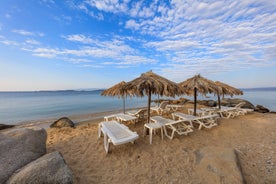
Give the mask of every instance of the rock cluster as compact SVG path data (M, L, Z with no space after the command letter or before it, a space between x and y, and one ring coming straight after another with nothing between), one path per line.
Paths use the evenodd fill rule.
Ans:
M2 130L0 134L0 178L0 183L73 183L73 176L71 171L66 164L63 159L60 153L56 152L48 154L46 154L46 144L47 134L45 129L37 127L31 127L27 128L14 128L10 129Z

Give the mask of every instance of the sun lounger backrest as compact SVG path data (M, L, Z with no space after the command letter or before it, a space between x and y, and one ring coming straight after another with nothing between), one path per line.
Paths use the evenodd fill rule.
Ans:
M165 109L169 102L167 101L162 101L159 107L162 109Z

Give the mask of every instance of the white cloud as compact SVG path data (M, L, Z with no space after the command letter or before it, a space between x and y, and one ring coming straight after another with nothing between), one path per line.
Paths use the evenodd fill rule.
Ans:
M90 12L89 14L90 16L99 20L104 20L104 17L102 13L98 13Z
M155 47L156 50L163 51L169 51L171 50L176 51L185 49L191 47L197 47L199 46L198 43L194 42L194 41L176 40L164 40L166 41L152 42L147 43L144 45L151 47Z
M44 35L44 33L38 32L32 32L21 29L15 29L11 31L14 33L19 34L25 36L36 36L43 37Z
M57 16L53 16L53 19L58 22L62 24L67 24L67 25L71 24L72 20L72 17L70 16L64 15L61 15Z
M32 49L33 55L41 57L52 58L53 58L60 54L61 53L60 51L56 49L42 48L37 48L33 50Z
M113 39L106 41L96 39L92 39L87 36L80 34L72 35L63 36L61 37L69 41L78 42L81 44L78 48L73 49L65 48L54 48L38 47L36 48L34 44L33 47L23 48L22 49L29 52L32 52L34 56L50 58L56 58L71 62L77 64L87 63L97 61L97 66L110 64L116 67L133 67L138 65L147 64L153 64L158 62L157 60L144 56L140 55L138 50L135 49L126 44L124 40L129 40L133 41L133 38L129 37L126 38L122 37L117 37ZM107 59L110 62L106 62Z
M24 30L18 30L14 29L16 30L12 30L12 32L26 36L31 36L36 35L32 32L31 32Z
M129 20L126 22L126 26L124 27L132 29L137 30L141 27L135 20Z
M40 45L40 42L36 40L32 39L28 39L24 42L26 42L26 44L36 45Z
M70 41L78 42L86 44L88 43L92 43L94 41L90 38L85 36L86 35L79 34L75 34L73 35L61 36L64 38Z
M255 67L271 66L275 65L276 58L274 53L276 42L276 21L275 4L267 1L234 1L180 1L172 0L169 6L164 4L159 4L155 16L150 19L139 18L139 16L133 17L125 22L125 28L138 32L145 35L150 35L160 41L150 41L144 45L158 52L165 57L165 63L170 65L161 66L168 76L170 71L176 71L180 75L183 69L192 73L203 71L211 73L225 71L232 71L246 68ZM197 64L190 62L195 60L199 61ZM210 63L216 63L215 65Z
M17 46L20 44L16 42L17 41L5 40L1 40L0 42L6 45L13 46Z
M54 0L41 0L42 3L51 4L55 4Z
M6 12L5 16L7 19L11 18L11 14L7 13Z
M128 1L110 0L87 0L86 3L92 7L98 8L97 9L102 11L115 13L122 12L127 12L128 8L127 4L128 2Z

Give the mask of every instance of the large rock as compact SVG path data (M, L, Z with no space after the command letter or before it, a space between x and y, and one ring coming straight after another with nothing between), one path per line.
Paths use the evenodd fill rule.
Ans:
M56 128L69 127L74 127L74 122L68 118L67 117L63 117L59 119L49 126L52 128Z
M270 110L263 106L259 105L258 104L255 108L255 111L262 113L266 113L270 112Z
M253 104L250 102L246 100L242 99L234 98L236 99L229 98L225 98L221 100L221 105L226 106L234 107L236 105L242 102L245 104L240 107L242 108L254 109L255 108Z
M7 182L7 184L27 183L29 184L48 183L69 184L73 183L73 177L72 173L70 169L66 164L61 154L57 151L53 152L43 156L36 160L30 163L21 169L19 170L14 174L12 176Z
M14 125L12 125L0 124L0 130L14 127Z
M210 107L216 107L217 106L217 102L213 100L209 100L208 102L207 100L207 105Z
M10 129L5 130L0 133L0 183L4 183L13 173L13 172L29 163L30 162L40 157L46 153L46 141L47 135L45 129L37 127L32 127L28 128Z
M195 151L195 169L196 173L202 181L202 183L211 183L209 184L218 183L231 183L240 184L244 183L244 180L239 166L237 163L237 158L235 153L233 149L232 148L212 147L205 147L203 148Z

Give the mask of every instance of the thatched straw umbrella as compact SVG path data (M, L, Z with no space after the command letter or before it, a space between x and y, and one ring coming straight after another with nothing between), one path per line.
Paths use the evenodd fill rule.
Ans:
M227 84L223 83L219 81L216 81L215 83L218 87L219 88L219 92L217 93L218 99L219 109L221 109L221 106L220 95L231 95L229 96L238 95L243 95L243 92L242 91Z
M124 87L126 83L127 82L123 81L107 89L100 94L103 96L118 96L118 98L122 98L123 100L123 113L125 113L125 98L127 94L127 91L124 90Z
M153 94L157 95L175 97L176 95L180 95L183 93L182 91L176 83L169 80L156 74L151 71L144 73L141 74L141 76L129 82L125 85L125 88L130 94L141 97L145 95L148 95L148 114L147 121L149 124L150 116L150 111L151 95Z
M179 84L180 87L186 91L188 91L189 95L194 95L194 116L196 115L197 97L197 93L199 93L203 95L205 95L209 93L217 93L218 91L218 89L215 83L214 82L199 75L195 75L194 77L187 79L187 80L180 83Z

